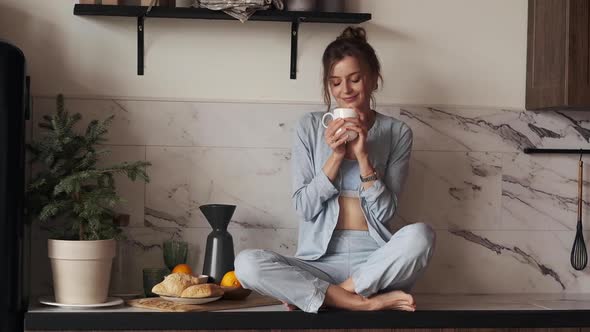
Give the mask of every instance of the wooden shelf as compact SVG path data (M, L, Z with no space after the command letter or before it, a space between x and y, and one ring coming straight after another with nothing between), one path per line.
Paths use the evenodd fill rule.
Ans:
M74 15L83 16L106 16L133 17L137 18L138 44L138 75L143 75L143 47L144 21L145 17L156 18L195 19L224 20L237 20L221 11L217 11L201 8L180 8L162 7L154 6L148 11L149 7L139 6L118 6L102 5L76 4L74 7ZM287 22L291 22L291 58L290 75L291 79L296 79L297 40L299 24L303 22L314 23L327 23L356 24L365 22L371 19L371 13L347 13L304 11L261 10L254 13L247 21L266 21Z

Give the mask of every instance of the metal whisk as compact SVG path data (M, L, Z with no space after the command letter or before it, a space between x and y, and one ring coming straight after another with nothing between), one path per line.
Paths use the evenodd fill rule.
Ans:
M588 259L586 247L583 235L582 224L582 210L583 202L582 197L583 175L583 168L582 153L580 153L578 181L578 205L577 228L574 243L572 248L571 255L570 259L572 267L577 270L582 270L586 267Z

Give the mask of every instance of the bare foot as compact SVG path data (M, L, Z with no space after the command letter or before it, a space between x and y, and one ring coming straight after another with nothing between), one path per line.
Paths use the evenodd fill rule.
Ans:
M286 307L288 311L291 311L300 310L297 306L284 302L283 303L285 307Z
M376 295L369 298L373 305L371 306L373 310L394 310L411 311L415 311L416 306L414 299L411 295L400 290L392 291Z

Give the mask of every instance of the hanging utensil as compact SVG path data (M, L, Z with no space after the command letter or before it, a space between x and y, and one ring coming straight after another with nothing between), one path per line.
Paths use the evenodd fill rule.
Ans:
M583 175L583 168L582 153L580 153L579 167L578 178L578 205L577 228L574 243L572 248L571 255L570 259L572 267L577 270L582 270L586 267L588 258L587 257L587 252L585 243L583 235L582 224L582 210L583 202L582 197Z

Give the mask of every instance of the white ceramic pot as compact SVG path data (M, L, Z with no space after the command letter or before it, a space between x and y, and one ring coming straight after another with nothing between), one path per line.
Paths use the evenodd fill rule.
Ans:
M67 304L90 304L103 303L107 301L112 262L116 249L116 241L112 239L108 240L84 241L50 240L48 242L48 254L51 264L56 302Z

